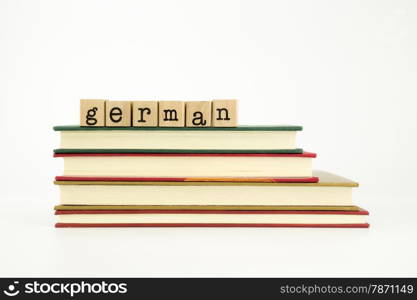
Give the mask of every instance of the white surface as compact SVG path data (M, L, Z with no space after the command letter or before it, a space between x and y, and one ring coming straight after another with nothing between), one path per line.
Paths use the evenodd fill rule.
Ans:
M45 204L45 198L29 197L9 199L17 203L31 198L41 204L23 208L16 205L5 207L4 214L0 221L0 232L2 239L0 266L0 276L170 276L372 276L416 276L417 267L415 256L417 249L415 240L417 223L415 215L416 205L408 204L405 208L382 203L391 199L359 199L361 203L373 202L377 205L366 205L372 212L370 229L271 229L205 228L168 228L58 229L52 228L55 218L50 213L50 206Z
M0 172L2 215L0 222L0 276L249 276L417 276L416 248L417 152L416 136L417 62L417 3L413 1L0 1L0 113L1 139ZM361 186L354 194L357 204L370 210L372 227L368 230L302 229L109 229L57 230L52 227L54 220L51 211L58 198L57 188L52 185L53 176L62 173L62 161L52 159L52 149L58 146L58 134L51 130L53 125L78 123L78 99L88 97L121 100L144 99L191 99L236 98L240 100L240 124L296 123L305 126L297 145L318 153L314 166L360 181Z

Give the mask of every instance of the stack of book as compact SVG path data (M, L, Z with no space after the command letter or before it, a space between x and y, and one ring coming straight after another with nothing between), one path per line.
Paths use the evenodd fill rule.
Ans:
M352 227L365 228L369 226L366 220L368 212L354 205L352 199L352 188L359 186L355 182L330 173L312 170L312 162L316 155L296 147L296 133L303 129L299 126L241 126L228 128L214 127L199 128L187 127L168 128L160 127L99 127L57 126L53 128L61 133L61 144L59 149L54 150L54 156L64 158L64 176L56 176L55 184L60 187L60 204L55 207L58 222L55 227L255 227Z

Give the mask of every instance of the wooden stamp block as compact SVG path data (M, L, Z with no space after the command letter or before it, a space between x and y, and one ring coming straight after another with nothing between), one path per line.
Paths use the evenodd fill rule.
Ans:
M158 126L158 101L132 101L132 126L137 127L154 127Z
M80 126L87 127L92 127L105 126L105 104L106 100L94 100L80 99Z
M184 127L185 123L185 103L182 101L159 101L159 127Z
M186 127L211 127L211 101L193 101L191 102L186 102Z
M132 125L131 105L131 101L106 101L106 127L128 127Z
M237 100L212 100L212 127L238 127L237 108Z

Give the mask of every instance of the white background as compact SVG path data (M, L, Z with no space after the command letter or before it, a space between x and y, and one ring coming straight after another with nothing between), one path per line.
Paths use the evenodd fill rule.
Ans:
M0 167L1 202L0 233L0 276L417 276L416 242L417 94L417 1L411 1L146 1L8 1L0 0ZM208 100L218 98L236 98L240 100L240 124L276 124L287 123L305 126L299 137L299 146L318 153L314 167L335 172L360 182L361 186L354 194L356 203L370 211L371 228L367 230L319 229L55 229L52 207L58 202L58 189L52 183L53 177L62 173L62 161L52 158L52 150L59 145L58 135L51 126L78 123L79 98L186 100Z

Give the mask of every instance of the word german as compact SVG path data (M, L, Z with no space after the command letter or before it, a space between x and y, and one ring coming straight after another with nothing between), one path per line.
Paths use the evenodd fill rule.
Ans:
M115 101L92 99L82 99L80 102L80 126L87 127L192 127L237 127L237 100L188 101Z

